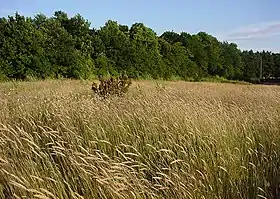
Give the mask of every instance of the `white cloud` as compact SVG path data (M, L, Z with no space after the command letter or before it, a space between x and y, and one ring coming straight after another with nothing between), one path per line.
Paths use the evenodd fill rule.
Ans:
M251 49L259 51L265 50L275 52L280 52L280 46L279 48L280 38L280 20L276 21L274 21L255 24L248 25L244 27L241 27L231 31L227 31L225 30L216 34L213 34L221 41L226 41L236 43L241 50L249 50Z
M269 22L256 24L247 26L233 31L227 34L225 37L226 40L236 41L237 40L245 40L264 39L271 38L275 36L279 36L280 34L280 21L276 21L274 22Z

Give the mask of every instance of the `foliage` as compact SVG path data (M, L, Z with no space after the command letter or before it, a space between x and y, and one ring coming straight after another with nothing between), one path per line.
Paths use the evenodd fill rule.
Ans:
M128 89L132 83L131 79L130 79L125 75L121 75L121 76L116 78L112 77L110 77L106 79L102 77L98 78L100 82L98 86L95 82L93 82L92 87L93 92L103 98L105 98L113 96L121 96L128 91Z
M196 81L217 76L232 80L244 80L249 81L263 77L280 76L280 53L265 52L241 51L236 44L219 41L214 37L202 31L197 34L190 34L185 32L177 33L169 30L159 36L150 28L141 23L135 23L130 26L119 24L115 21L109 20L99 29L92 28L90 22L78 14L71 17L63 11L55 11L53 17L48 17L42 14L38 14L32 18L21 16L18 12L13 16L0 19L0 80L7 80L16 79L27 80L31 77L36 79L59 78L65 78L86 79L90 77L101 75L117 75L126 71L130 77L137 78L169 79L176 76L184 80L192 79ZM259 69L262 61L262 71Z

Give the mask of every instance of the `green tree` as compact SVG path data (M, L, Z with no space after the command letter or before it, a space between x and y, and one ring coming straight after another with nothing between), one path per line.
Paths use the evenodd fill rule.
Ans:
M229 79L242 79L243 73L243 67L241 57L241 52L237 47L237 45L233 43L232 43L225 42L221 43L221 49L222 63L222 67L221 76L225 77Z
M274 53L272 54L273 56L274 61L273 72L273 76L276 77L280 77L280 54L278 53Z
M172 31L167 31L165 32L159 37L162 38L169 43L173 44L180 41L180 36L179 34Z
M90 55L81 50L77 45L76 46L77 42L74 37L63 27L61 22L66 23L66 15L61 16L48 19L47 21L40 26L40 30L44 35L46 39L44 44L44 48L46 51L46 55L52 67L51 70L53 76L58 77L66 77L83 78L89 75L94 72L93 70L93 66ZM81 66L78 71L77 66ZM87 71L88 75L84 75Z
M169 78L174 75L177 76L187 79L189 77L195 77L197 76L196 72L197 68L195 62L191 61L189 57L189 53L187 49L183 46L182 47L182 43L178 42L171 44L165 40L163 39L159 39L159 41L161 49L161 53L163 61L165 65L164 72L164 76L165 78Z
M43 67L43 65L47 65L47 61L44 55L44 50L42 46L43 41L43 37L41 33L36 28L32 22L31 18L26 18L22 16L15 12L15 16L9 16L8 20L2 19L0 23L1 25L1 30L2 34L0 43L0 54L2 65L6 74L6 76L10 78L23 79L30 75L37 75L35 69L38 68Z
M159 48L158 39L156 34L152 29L148 28L142 23L134 23L130 29L130 36L132 47L132 48L130 52L130 58L132 65L137 73L142 76L149 75L150 75L154 78L161 76L162 72L162 62Z
M260 63L262 60L262 76L267 78L268 77L274 76L275 72L276 74L275 68L274 57L272 53L270 52L262 51L260 54Z
M201 37L197 35L191 35L187 33L182 32L180 36L180 40L186 48L190 51L190 56L191 60L195 62L197 66L197 79L201 79L200 78L208 75L208 58L206 50Z
M109 20L110 21L107 21L104 27L101 27L101 29L97 31L97 34L101 40L105 49L105 54L108 59L110 63L115 69L115 71L119 73L123 71L134 71L129 67L131 66L129 54L131 49L131 46L129 36L125 31L125 27L121 26L119 26L117 22ZM121 31L120 27L123 29Z
M254 53L251 49L250 51L243 51L242 56L242 61L244 65L244 70L243 72L245 81L246 80L250 80L254 79L259 78L259 58L258 54Z
M72 35L73 38L75 42L75 49L79 50L86 56L90 56L92 49L92 32L90 29L90 22L82 17L80 14L78 14L68 20L67 26L65 28L70 35Z
M200 40L202 43L205 54L206 52L207 58L207 70L208 74L213 76L217 75L222 76L222 69L221 60L220 45L219 41L214 37L204 32L199 32L197 36L200 37Z

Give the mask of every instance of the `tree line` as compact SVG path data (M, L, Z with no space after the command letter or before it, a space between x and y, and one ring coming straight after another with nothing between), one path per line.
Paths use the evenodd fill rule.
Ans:
M43 14L39 14L32 17L26 17L16 13L12 16L0 19L0 80L17 79L25 79L32 77L41 79L52 78L80 78L85 79L107 74L116 75L124 72L132 78L161 78L165 79L178 78L185 80L199 80L206 77L221 77L234 80L247 80L256 79L260 77L280 76L280 53L267 52L241 51L235 43L223 42L203 31L196 34L190 34L185 32L177 33L169 30L159 36L150 28L141 23L135 23L130 27L126 25L119 24L115 21L109 20L99 29L90 27L90 22L83 18L80 14L70 17L64 11L56 11L52 17L47 17ZM260 71L260 63L262 63L262 71Z

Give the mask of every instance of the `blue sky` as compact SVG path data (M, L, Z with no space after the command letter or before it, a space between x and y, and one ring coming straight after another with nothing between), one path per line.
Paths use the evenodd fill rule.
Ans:
M130 25L136 22L142 22L154 30L159 34L167 30L173 30L177 32L185 31L191 33L196 33L200 31L204 31L216 37L220 40L225 40L237 43L241 49L266 50L276 52L280 52L280 0L188 0L134 0L76 0L14 0L10 1L4 0L0 0L0 16L7 16L12 14L16 11L26 16L33 16L37 13L42 13L51 16L57 10L62 10L66 12L71 16L77 13L79 13L91 22L93 27L100 27L109 19L115 20L122 24Z

